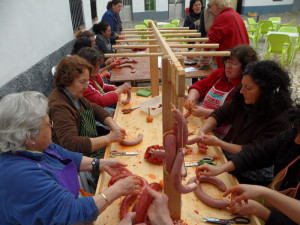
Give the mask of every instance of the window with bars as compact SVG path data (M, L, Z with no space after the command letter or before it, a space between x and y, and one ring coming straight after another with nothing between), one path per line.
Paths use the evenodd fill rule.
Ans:
M155 11L156 9L156 1L154 0L145 0L145 11L151 11L149 10Z
M83 13L82 0L69 0L71 16L72 22L73 30L79 30L83 28L84 28L85 25L83 17Z
M127 5L131 6L132 4L132 0L123 0L123 4L124 6Z
M96 20L97 18L97 11L96 0L90 0L91 10L91 14L92 20Z

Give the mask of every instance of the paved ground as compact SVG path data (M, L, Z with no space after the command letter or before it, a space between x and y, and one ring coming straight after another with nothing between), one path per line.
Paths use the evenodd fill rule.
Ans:
M292 94L292 98L298 103L300 103L300 51L298 51L293 65L291 66L287 66L284 68L288 71L289 71L292 83L291 90ZM278 16L281 17L282 22L280 23L288 23L293 19L295 19L293 26L300 26L300 11L296 12L290 12L275 14L271 14L259 15L259 20L266 20L270 17ZM263 53L263 49L265 41L263 40L259 40L258 46L256 50L258 53L260 57L260 59L262 59ZM135 25L143 23L140 21L138 21L133 22L124 22L123 25L124 28L133 28ZM277 57L273 57L273 53L270 58L271 60L275 60L276 62L280 62L280 57L282 56L278 55ZM191 79L187 79L186 82L187 85L191 85ZM247 20L248 16L242 16L244 20ZM180 24L182 27L184 19L181 19L181 22ZM164 20L166 21L161 21L164 22L169 22L172 20ZM252 43L250 39L251 44L252 46Z

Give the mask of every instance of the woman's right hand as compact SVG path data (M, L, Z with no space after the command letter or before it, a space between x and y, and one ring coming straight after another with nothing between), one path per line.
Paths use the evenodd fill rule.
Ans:
M115 89L115 92L119 95L122 93L126 94L127 92L131 90L131 85L127 83L124 83L124 84L120 86Z
M205 163L202 165L197 167L196 170L196 176L198 177L202 175L209 176L216 176L223 172L221 168L219 167L221 166L216 166Z
M123 196L133 194L140 194L141 187L141 183L138 177L136 176L129 176L125 178L119 180L110 187L115 188L116 191L118 191L120 196Z
M116 130L111 130L111 131L108 135L110 139L110 143L113 142L117 142L122 141L125 137L125 131L121 129L114 129Z
M210 65L210 63L212 59L212 57L210 56L201 56L199 59L198 63L197 64L198 67L202 67Z
M189 97L185 100L184 105L184 106L188 111L189 109L192 113L194 107L195 107L196 102L195 99Z

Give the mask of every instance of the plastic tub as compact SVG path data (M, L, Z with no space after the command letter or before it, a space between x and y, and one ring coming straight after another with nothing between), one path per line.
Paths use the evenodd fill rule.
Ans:
M150 99L140 103L141 104L139 104L142 111L148 114L148 108L150 108L150 114L153 116L157 115L162 112L162 105L161 107L162 101L162 96L157 96L155 97Z

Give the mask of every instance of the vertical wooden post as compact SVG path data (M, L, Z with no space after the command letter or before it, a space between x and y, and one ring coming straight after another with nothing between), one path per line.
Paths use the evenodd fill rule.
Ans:
M175 74L171 74L171 66L168 57L164 56L162 59L162 82L163 86L162 93L163 115L162 113L163 127L163 135L173 127L173 122L170 110L171 110L171 101L174 105L175 90L170 79ZM163 168L164 192L169 198L168 206L170 214L173 219L181 219L181 194L174 189L171 175L165 172ZM165 146L165 143L162 144Z
M158 66L158 57L156 56L150 56L150 67L151 83L151 87L152 97L158 96L159 94L159 83ZM157 48L150 48L149 51L151 53L157 53ZM156 41L152 41L148 43L151 45L156 43ZM152 23L149 22L149 28L152 28Z

